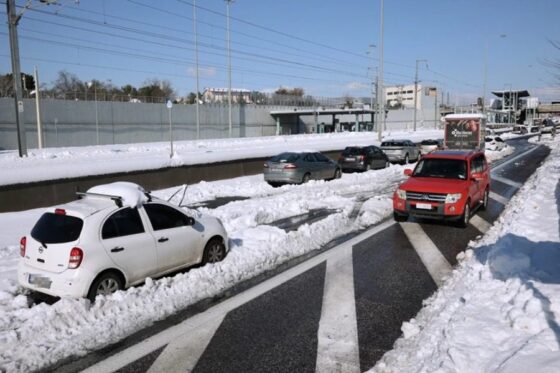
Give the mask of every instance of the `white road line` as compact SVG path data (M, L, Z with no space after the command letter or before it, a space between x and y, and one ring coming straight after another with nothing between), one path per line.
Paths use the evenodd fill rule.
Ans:
M491 191L489 194L489 197L494 200L506 206L509 201L508 199L496 193Z
M492 168L492 172L493 172L500 169L522 157L529 153L534 151L543 145L538 145L521 153L510 159L502 163L501 163L495 167Z
M194 368L200 358L223 320L226 314L219 316L205 324L190 332L185 333L167 346L152 365L147 373L161 373L159 372L174 373L191 372Z
M470 219L470 224L477 228L480 232L485 233L491 228L491 224L479 216L477 215L473 215Z
M433 242L423 230L419 224L415 223L400 223L406 235L430 274L435 283L439 288L443 283L443 279L452 272L452 267Z
M491 178L492 181L498 181L509 185L519 189L523 184L500 176L494 175L492 175Z
M384 222L341 244L310 259L275 276L200 313L182 322L140 342L112 356L93 365L84 371L88 373L113 372L135 361L178 338L219 317L223 317L231 310L235 309L312 268L330 258L338 256L348 248L392 226L395 222L391 219Z
M352 247L347 247L343 256L337 259L330 258L327 263L321 317L318 332L318 340L316 372L360 372L360 367L357 324L354 291L353 263L352 258Z

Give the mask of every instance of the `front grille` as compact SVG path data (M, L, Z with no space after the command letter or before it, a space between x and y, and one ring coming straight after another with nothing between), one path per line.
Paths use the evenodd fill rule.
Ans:
M412 192L406 191L407 200L424 201L437 202L441 202L439 203L445 202L447 194L422 193L416 192Z

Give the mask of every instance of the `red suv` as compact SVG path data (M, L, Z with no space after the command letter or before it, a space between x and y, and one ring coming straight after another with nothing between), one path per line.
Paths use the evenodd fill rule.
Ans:
M411 177L400 185L395 192L393 198L394 217L396 221L404 221L410 216L426 218L458 220L461 227L467 227L473 208L487 209L490 185L490 173L488 164L483 151L436 151L422 157L413 171L405 168L404 174Z

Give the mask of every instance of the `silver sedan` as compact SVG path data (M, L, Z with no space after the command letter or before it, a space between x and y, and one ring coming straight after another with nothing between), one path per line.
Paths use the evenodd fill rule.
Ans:
M278 155L265 162L263 171L264 175L264 180L273 186L290 183L305 183L311 180L329 180L341 177L341 171L337 163L319 152L286 152Z

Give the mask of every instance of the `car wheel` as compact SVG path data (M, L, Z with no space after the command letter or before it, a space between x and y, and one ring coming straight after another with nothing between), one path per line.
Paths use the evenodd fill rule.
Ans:
M113 272L106 272L99 276L92 284L88 293L87 298L93 303L98 295L109 295L114 293L119 290L122 290L124 286L122 280L119 275Z
M304 184L308 182L309 182L310 178L310 174L309 173L305 173L303 177L301 183Z
M337 168L335 171L334 178L335 179L340 179L341 177L341 170Z
M484 193L482 204L480 208L482 209L480 210L486 210L488 206L489 200L489 191L487 188Z
M464 228L467 227L470 219L470 201L467 201L465 205L464 211L459 223L460 227Z
M409 157L408 152L405 156L404 160L404 164L408 164L409 162Z
M371 168L371 164L368 163L365 168L365 171L370 171L372 167Z
M391 167L390 166L390 162L387 160L385 163L385 168Z
M204 251L203 260L204 263L215 263L221 261L225 258L226 254L225 246L221 238L216 238L211 239L207 244Z
M394 212L393 215L395 221L398 222L403 222L407 221L408 217L407 215L403 215L396 212Z

